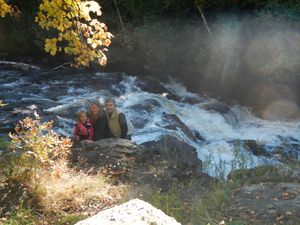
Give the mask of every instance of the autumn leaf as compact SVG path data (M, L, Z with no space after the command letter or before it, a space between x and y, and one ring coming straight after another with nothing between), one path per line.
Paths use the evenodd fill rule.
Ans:
M12 7L5 2L4 0L0 0L0 16L3 17L7 15L8 14L12 13Z
M107 32L107 28L105 24L100 22L97 18L91 18L91 12L97 16L102 14L100 5L96 1L66 0L58 0L54 1L48 0L43 0L35 19L41 28L54 32L51 30L57 30L57 35L46 39L44 49L47 52L54 56L58 52L62 51L66 54L74 56L74 67L85 66L85 67L89 66L91 61L97 59L99 64L103 66L107 63L107 58L104 53L110 44L113 37L111 33Z

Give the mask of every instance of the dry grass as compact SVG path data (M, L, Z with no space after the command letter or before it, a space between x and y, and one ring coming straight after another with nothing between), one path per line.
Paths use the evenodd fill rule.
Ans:
M100 173L94 174L74 169L69 167L65 158L55 162L50 168L38 170L35 179L26 183L26 188L18 192L30 193L30 196L35 196L34 199L29 199L22 200L25 194L19 193L11 204L11 210L5 215L0 216L0 224L11 224L9 225L19 224L20 219L25 213L30 215L30 220L23 220L26 222L20 224L52 224L62 224L66 225L73 224L79 220L97 213L101 210L112 206L121 201L121 197L128 187L122 184L114 185L108 180L106 176ZM10 183L5 186L10 192L15 193L20 186L18 183ZM0 187L0 191L5 197L5 190ZM17 190L11 190L15 188Z
M123 185L114 186L108 182L104 176L99 173L97 174L91 175L82 171L76 171L68 167L66 161L63 160L56 162L51 171L45 171L41 174L40 183L44 192L40 202L46 212L60 212L62 211L70 213L83 213L87 215L90 215L119 201L123 192L127 188Z

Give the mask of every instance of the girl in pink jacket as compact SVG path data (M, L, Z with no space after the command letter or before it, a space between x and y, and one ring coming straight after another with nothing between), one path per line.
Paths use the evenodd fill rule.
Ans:
M88 117L86 112L82 111L80 111L77 115L77 124L75 125L74 132L74 137L75 141L88 140L92 140L94 132L92 124L89 122Z

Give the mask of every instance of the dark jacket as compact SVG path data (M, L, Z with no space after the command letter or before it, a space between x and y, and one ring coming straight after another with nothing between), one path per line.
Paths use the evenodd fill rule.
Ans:
M96 121L91 121L94 130L93 141L97 141L101 139L110 138L112 136L108 127L108 124L106 116L102 116Z

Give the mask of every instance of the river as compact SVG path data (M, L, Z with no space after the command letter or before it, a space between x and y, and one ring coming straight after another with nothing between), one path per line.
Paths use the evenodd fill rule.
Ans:
M138 77L120 73L87 72L78 70L37 70L21 71L14 69L2 67L0 71L0 98L8 104L0 109L0 132L2 136L10 130L18 120L35 112L39 114L43 120L55 120L55 131L65 136L71 136L77 112L85 108L90 101L98 100L103 103L105 98L110 97L115 98L118 106L130 119L134 126L133 141L139 144L149 141L158 139L166 135L174 136L180 140L194 146L197 150L198 156L203 162L203 169L212 176L225 176L234 168L246 168L269 164L280 163L284 161L282 157L300 160L300 119L269 121L255 117L249 108L243 107L233 101L229 103L198 94L189 92L181 83L170 78L165 83L148 77Z

